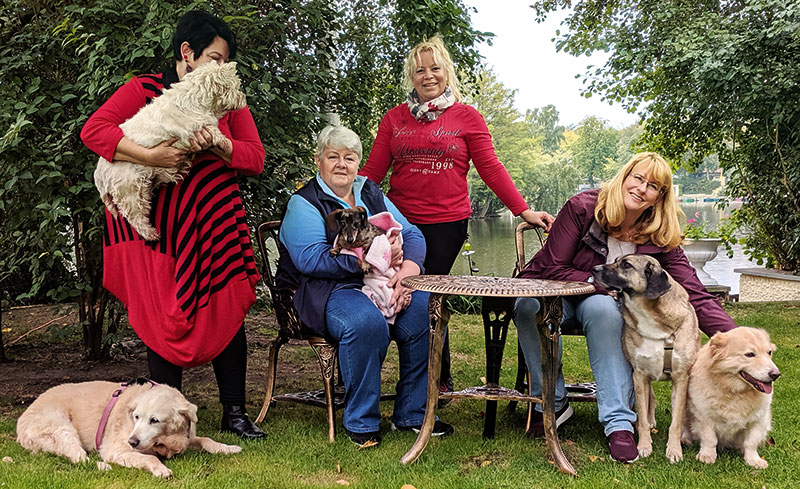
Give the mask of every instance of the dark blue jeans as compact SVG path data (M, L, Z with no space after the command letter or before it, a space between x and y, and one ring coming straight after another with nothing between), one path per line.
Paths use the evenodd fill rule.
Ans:
M330 295L326 308L326 318L328 333L338 342L340 366L345 387L345 406L343 420L344 427L353 432L362 433L378 431L381 418L379 404L381 392L381 368L391 339L396 341L399 353L399 380L397 384L392 422L398 426L417 426L422 424L427 396L427 375L429 338L428 293L417 291L413 292L410 306L398 314L393 326L388 325L385 318L367 296L357 289L340 289Z

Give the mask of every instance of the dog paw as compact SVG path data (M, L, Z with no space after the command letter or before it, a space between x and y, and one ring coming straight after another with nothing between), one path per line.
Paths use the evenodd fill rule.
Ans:
M768 463L763 459L759 457L754 457L750 458L745 458L745 462L750 466L757 469L765 469L768 467Z
M652 445L641 445L637 447L638 449L639 457L644 458L650 456L652 453Z
M161 466L152 467L150 471L155 476L163 478L172 478L172 471L164 465L159 465Z
M670 463L674 464L679 462L683 460L683 455L681 445L680 447L680 443L676 449L676 447L672 447L668 445L666 452L666 456Z
M112 469L112 466L104 461L98 461L96 465L97 465L98 470L103 471L108 471Z
M232 454L239 453L242 451L242 447L236 445L232 445L220 444L219 451L216 453L227 454Z
M711 464L715 463L717 456L716 457L716 452L712 453L704 453L702 450L697 454L696 459L706 464Z
M88 461L88 457L85 451L81 450L81 451L73 453L67 456L71 462L75 464L84 463Z

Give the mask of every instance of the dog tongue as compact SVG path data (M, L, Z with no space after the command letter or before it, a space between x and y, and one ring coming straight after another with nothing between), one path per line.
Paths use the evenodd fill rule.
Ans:
M746 373L745 371L739 372L743 378L752 385L757 390L766 394L772 394L772 383L766 383L758 380Z

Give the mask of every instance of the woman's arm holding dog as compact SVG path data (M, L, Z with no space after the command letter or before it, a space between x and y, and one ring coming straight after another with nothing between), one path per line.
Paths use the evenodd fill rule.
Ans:
M88 148L110 162L116 161L128 161L149 166L172 167L188 160L185 152L171 146L177 139L168 140L152 148L146 148L135 143L123 135L123 131L119 126L138 112L147 102L146 95L139 79L134 78L120 88L96 111L89 118L81 130L81 139Z
M299 195L293 195L290 199L280 230L280 240L286 248L295 267L303 274L320 278L343 279L354 276L361 276L362 272L355 256L342 254L332 258L329 253L332 247L327 241L324 219L313 205Z
M716 333L729 330L738 327L722 307L718 298L708 292L697 277L695 269L691 265L680 247L664 253L661 260L662 268L668 272L688 293L690 302L693 307L698 318L699 328L709 337Z
M222 133L229 138L230 145L224 145L214 152L226 162L227 166L246 176L258 175L263 171L265 156L265 150L252 115L248 107L229 112L220 120L219 128Z

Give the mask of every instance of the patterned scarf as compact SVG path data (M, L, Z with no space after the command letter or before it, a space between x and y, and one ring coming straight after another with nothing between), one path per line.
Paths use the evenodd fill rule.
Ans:
M415 89L409 92L407 100L408 106L411 113L418 121L423 122L436 120L444 111L455 103L455 97L448 86L441 95L433 99L426 102L421 101Z

